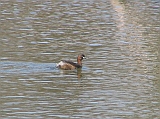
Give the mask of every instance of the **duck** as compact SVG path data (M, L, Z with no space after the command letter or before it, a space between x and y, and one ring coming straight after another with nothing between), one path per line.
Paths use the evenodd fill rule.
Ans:
M57 67L64 70L72 70L80 68L82 68L82 61L85 57L85 55L83 54L79 54L77 58L77 63L71 62L73 61L61 60L57 65Z

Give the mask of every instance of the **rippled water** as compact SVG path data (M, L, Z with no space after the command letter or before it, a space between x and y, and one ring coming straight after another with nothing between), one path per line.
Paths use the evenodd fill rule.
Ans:
M156 119L160 118L160 100L159 96L160 92L160 46L160 14L160 2L157 0L148 0L142 1L138 0L130 1L124 0L88 1L82 0L56 1L46 0L42 1L38 0L27 1L21 0L13 1L1 0L0 7L0 24L1 28L0 37L0 108L0 117L3 118L88 118L116 118L121 119L125 118ZM83 67L81 70L67 71L60 70L56 68L56 63L63 59L69 59L75 61L78 53L83 53L88 57L83 62Z

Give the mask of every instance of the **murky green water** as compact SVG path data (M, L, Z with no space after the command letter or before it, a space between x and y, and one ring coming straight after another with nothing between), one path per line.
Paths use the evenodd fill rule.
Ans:
M0 25L1 27L0 38L0 118L89 118L126 119L130 118L135 119L158 119L160 116L160 97L160 42L160 2L157 0L147 0L143 1L137 0L132 1L122 0L120 1L116 0L88 1L82 0L56 1L46 0L42 1L38 0L26 1L22 0L12 1L1 0L0 5ZM69 59L75 61L78 53L83 53L88 57L83 62L83 66L82 70L68 71L58 70L55 65L62 59Z

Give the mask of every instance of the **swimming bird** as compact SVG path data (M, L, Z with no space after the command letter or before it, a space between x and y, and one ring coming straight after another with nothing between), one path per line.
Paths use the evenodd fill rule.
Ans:
M77 59L77 63L75 63L71 61L61 60L57 65L58 68L66 70L73 70L78 68L82 68L82 61L85 57L85 55L83 54L79 54L81 55L78 55Z

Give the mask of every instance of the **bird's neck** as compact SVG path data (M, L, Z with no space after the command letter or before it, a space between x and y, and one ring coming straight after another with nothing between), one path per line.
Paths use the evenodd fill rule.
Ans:
M82 61L81 60L77 58L77 62L81 67L82 65Z

